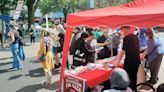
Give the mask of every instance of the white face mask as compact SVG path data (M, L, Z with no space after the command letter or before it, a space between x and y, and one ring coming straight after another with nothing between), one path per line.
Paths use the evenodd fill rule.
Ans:
M84 40L86 42L89 40Z
M145 37L147 41L149 39L146 35Z

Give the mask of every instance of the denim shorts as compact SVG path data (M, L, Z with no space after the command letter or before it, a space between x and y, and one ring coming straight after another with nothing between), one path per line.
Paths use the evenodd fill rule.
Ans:
M54 54L58 53L57 50L58 52L57 47L53 47L53 52Z

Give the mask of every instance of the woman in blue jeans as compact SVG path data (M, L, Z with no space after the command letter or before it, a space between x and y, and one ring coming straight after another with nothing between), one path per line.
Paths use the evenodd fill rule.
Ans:
M18 44L19 44L18 53L20 60L22 61L26 60L25 59L24 47L23 49L24 45L19 39ZM22 38L21 37L21 39L22 39Z
M18 36L19 38L19 33L15 30L14 26L11 25L11 30L8 35L9 35L11 41L10 45L11 47L11 51L13 55L13 63L11 69L20 70L23 68L22 62L19 57L18 52L19 45L19 41Z

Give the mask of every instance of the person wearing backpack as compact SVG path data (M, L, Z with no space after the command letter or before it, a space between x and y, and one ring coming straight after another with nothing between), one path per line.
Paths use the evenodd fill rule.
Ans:
M15 28L14 25L11 25L10 28L10 33L9 31L8 35L10 38L10 43L11 51L13 55L13 63L11 68L9 69L20 70L23 68L23 65L18 54L19 42L19 34Z
M22 62L23 61L25 60L25 56L24 47L25 43L23 37L23 27L22 26L24 25L20 24L20 28L18 29L19 35L20 33L19 38L19 43L18 41L19 46L18 50L18 54Z
M142 55L142 57L145 57L147 54L147 60L145 61L146 63L146 69L147 67L150 71L150 73L151 77L150 80L147 81L148 83L155 84L158 82L158 75L161 64L161 63L163 56L164 50L162 44L162 43L159 38L154 37L152 29L148 28L145 33L146 36L148 40L147 41L147 48L146 46L145 51Z

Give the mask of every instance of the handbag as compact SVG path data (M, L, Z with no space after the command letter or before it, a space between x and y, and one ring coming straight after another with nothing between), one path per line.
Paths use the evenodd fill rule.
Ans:
M43 62L46 60L46 56L47 55L43 54L40 59L42 63Z
M20 44L25 45L24 39L20 36L18 37Z

